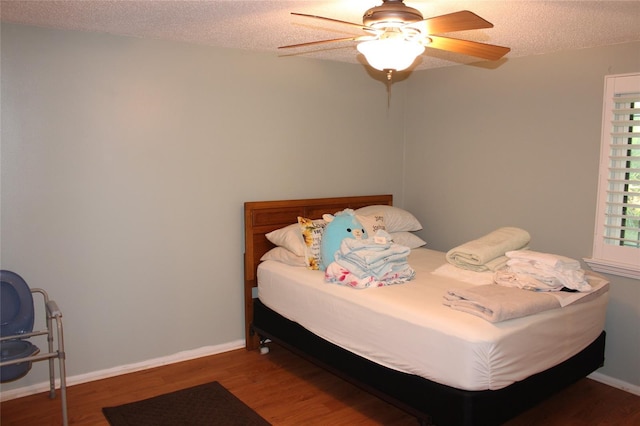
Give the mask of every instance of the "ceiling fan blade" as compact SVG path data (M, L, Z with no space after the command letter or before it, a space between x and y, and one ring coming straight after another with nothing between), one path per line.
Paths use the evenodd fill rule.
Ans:
M352 26L357 27L363 30L376 31L374 28L368 27L362 24L354 23L331 18L324 17L316 15L305 14L301 13L291 12L292 15L307 17L324 20L336 23L338 23Z
M494 45L440 36L436 36L430 35L431 42L425 45L428 47L454 52L489 60L498 60L511 50L509 49L511 48Z
M348 41L357 41L372 40L376 38L375 36L354 36L350 37L340 38L333 39L321 40L290 45L282 46L278 47L278 49L295 48L321 44L337 42Z
M459 31L488 28L492 28L493 24L480 17L474 13L467 10L461 11L425 19L421 21L407 24L406 27L414 27L419 29L427 34L435 34Z

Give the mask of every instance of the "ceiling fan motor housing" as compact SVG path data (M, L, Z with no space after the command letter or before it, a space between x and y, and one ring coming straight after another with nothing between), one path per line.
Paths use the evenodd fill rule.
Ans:
M409 7L404 4L402 0L383 0L383 4L367 10L363 16L363 24L368 27L390 26L386 24L392 23L403 24L415 22L423 20L421 12L414 8Z

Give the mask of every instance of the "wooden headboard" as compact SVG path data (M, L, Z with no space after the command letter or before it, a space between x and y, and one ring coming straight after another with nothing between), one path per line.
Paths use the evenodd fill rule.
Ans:
M346 208L356 209L370 205L392 205L392 195L374 195L370 196L360 196L291 200L245 202L244 206L245 242L244 267L245 332L246 346L247 350L255 349L259 346L258 336L251 335L250 327L253 320L253 290L257 285L256 275L258 265L262 256L275 246L264 237L269 232L297 222L297 217L300 216L312 219L320 219L324 213L333 214Z

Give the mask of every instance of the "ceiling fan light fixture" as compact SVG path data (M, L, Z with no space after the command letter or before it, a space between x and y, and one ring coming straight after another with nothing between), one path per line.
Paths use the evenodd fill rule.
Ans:
M425 48L421 43L414 41L410 41L399 38L386 38L363 42L357 45L358 51L364 55L368 63L374 68L381 71L390 70L401 71L411 66L417 57L423 53Z

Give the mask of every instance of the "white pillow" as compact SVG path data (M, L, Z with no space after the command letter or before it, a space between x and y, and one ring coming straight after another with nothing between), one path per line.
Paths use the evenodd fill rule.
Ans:
M383 205L372 205L356 209L356 214L364 216L371 216L377 213L383 215L386 228L386 231L390 233L406 231L417 231L422 229L422 226L418 220L410 212L393 206Z
M306 267L307 265L304 257L296 255L292 252L283 247L275 247L263 255L260 260L262 261L271 260L277 261L288 265Z
M286 249L298 256L304 256L306 247L305 246L299 224L295 223L273 231L265 235L267 239L275 245Z
M411 249L420 247L426 245L426 242L416 235L409 232L405 231L390 233L392 239L394 243L411 248Z
M356 219L358 220L366 231L369 238L374 237L378 230L382 230L386 231L386 227L384 219L384 215L382 213L378 213L373 215L368 216L360 215L356 215Z

